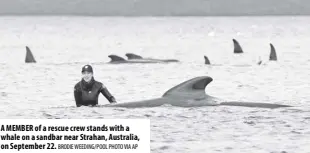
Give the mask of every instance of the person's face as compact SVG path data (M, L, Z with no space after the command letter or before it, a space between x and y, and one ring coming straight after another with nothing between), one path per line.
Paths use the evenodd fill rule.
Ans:
M91 81L92 77L93 77L93 73L85 71L83 72L82 73L82 78L85 79L83 80L87 82Z

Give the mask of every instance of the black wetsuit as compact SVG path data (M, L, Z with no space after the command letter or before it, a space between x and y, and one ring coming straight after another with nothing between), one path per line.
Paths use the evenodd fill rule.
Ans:
M98 104L98 97L101 92L107 99L110 103L112 103L116 102L115 99L104 85L100 82L94 80L94 78L92 78L92 80L88 83L83 80L83 79L75 85L74 90L74 95L76 103L76 106L79 107L83 105L86 106L94 106Z

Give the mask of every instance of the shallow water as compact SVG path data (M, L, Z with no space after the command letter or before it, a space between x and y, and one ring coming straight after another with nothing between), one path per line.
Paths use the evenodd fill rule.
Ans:
M310 96L309 91L310 45L309 17L222 17L150 18L66 17L0 17L0 68L2 72L0 76L0 118L147 118L151 120L151 153L164 152L168 153L181 152L266 152L279 153L283 151L300 153L310 152L310 131L307 127L310 122ZM197 76L211 76L214 80L206 87L206 93L219 98L231 101L243 101L288 104L297 107L274 109L234 107L223 106L217 107L198 107L186 108L167 106L152 108L142 108L132 109L120 108L86 107L76 108L73 96L73 87L80 79L80 72L83 65L90 63L94 66L95 79L104 83L115 97L119 103L160 97L165 91L182 82ZM116 54L124 57L126 52L132 52L146 57L161 58L173 58L180 59L181 63L157 64L107 64L109 54ZM30 47L37 61L37 64L24 64L26 45ZM269 43L273 43L277 51L278 57L278 62L268 62L269 50ZM233 54L232 38L237 39L246 53L237 55ZM204 55L208 56L213 66L204 65ZM103 96L99 96L101 105L108 103ZM263 65L257 65L258 59L263 59Z

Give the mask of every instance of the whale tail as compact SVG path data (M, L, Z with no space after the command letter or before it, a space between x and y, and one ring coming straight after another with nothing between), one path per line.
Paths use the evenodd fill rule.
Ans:
M277 57L275 48L274 48L273 44L270 43L271 50L270 51L269 60L272 61L277 61Z
M196 77L194 78L181 83L178 85L170 89L164 93L162 97L174 95L185 95L193 92L205 95L205 89L208 84L214 80L211 77L207 76L199 76L201 77Z
M236 39L233 39L234 49L234 53L243 53L243 50L239 43Z
M124 61L127 61L125 59L119 56L115 55L109 55L108 57L112 60L110 62Z
M26 48L26 54L25 63L36 63L36 61L31 51L27 45Z
M135 59L143 59L143 57L139 55L131 53L126 53L125 55L127 56L128 60Z
M207 56L204 56L205 62L205 64L210 65L211 64Z

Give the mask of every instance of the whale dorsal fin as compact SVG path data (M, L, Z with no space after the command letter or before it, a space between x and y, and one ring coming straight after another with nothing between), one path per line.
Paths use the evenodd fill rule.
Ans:
M234 53L243 53L243 50L239 43L236 39L233 39L234 49Z
M210 65L211 64L207 56L204 56L205 62L205 64Z
M109 62L122 61L127 61L125 59L119 56L115 55L109 55L108 57L112 60Z
M36 63L36 61L31 51L27 45L26 47L26 55L25 62L28 63Z
M172 88L165 92L163 96L162 97L174 95L184 95L188 93L194 93L200 92L201 94L205 94L205 89L208 84L214 80L211 77L207 76L199 76L201 77L196 77L186 81Z
M133 59L143 59L143 57L132 53L126 53L125 55L127 56L128 60Z
M270 47L271 47L269 59L271 61L277 61L277 57L275 48L274 48L273 44L270 43Z

